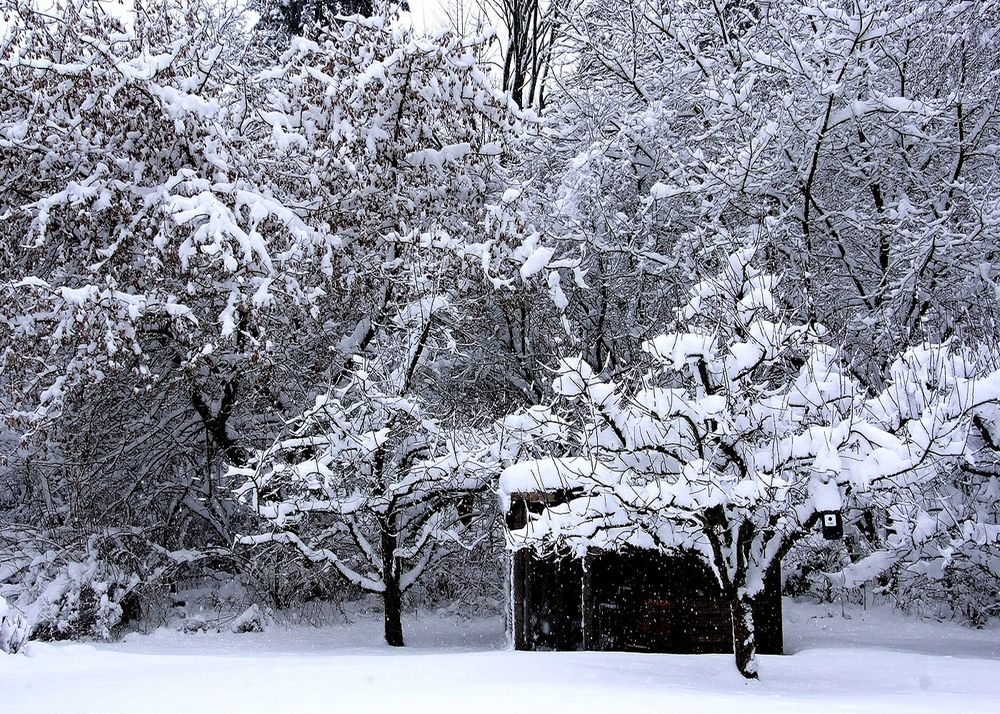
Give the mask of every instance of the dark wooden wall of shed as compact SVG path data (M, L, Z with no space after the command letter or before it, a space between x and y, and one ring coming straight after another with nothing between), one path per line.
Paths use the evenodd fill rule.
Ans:
M517 650L579 650L584 648L582 586L585 574L582 559L552 556L540 558L528 550L518 550L513 556L511 579L514 645ZM506 515L507 528L512 531L522 528L526 525L529 513L539 514L549 504L566 502L580 491L566 489L525 494L512 500Z
M611 650L686 653L732 653L732 624L730 611L711 572L693 558L667 556L651 551L598 552L584 560L550 556L542 558L524 549L514 554L512 578L515 648L530 650ZM767 579L765 589L754 608L759 653L781 654L782 650L780 575L776 568Z
M592 598L594 609L595 649L687 653L726 652L732 649L732 627L728 608L718 594L718 587L712 575L689 559L664 556L650 551L627 551L618 553L599 553L590 558Z

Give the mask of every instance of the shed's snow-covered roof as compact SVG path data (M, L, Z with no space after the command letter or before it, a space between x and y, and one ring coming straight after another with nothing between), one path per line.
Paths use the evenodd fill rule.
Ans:
M621 477L594 459L587 457L547 457L539 459L518 463L506 468L500 476L499 495L503 510L509 510L512 495L583 488L599 484L608 485L619 482Z

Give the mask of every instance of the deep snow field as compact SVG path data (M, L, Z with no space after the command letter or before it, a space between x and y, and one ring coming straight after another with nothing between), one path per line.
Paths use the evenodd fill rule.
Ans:
M688 656L608 653L528 653L508 651L500 620L463 621L430 615L405 620L408 647L397 651L380 644L380 620L370 619L319 629L274 627L262 634L184 634L163 629L110 644L30 644L26 656L0 656L0 714L143 714L172 713L266 714L457 712L479 714L490 712L602 712L724 712L728 714L854 712L964 714L970 712L1000 712L1000 629L972 630L953 624L915 620L883 610L850 610L845 618L840 607L785 602L785 657L761 657L761 682L746 682L739 676L729 655Z

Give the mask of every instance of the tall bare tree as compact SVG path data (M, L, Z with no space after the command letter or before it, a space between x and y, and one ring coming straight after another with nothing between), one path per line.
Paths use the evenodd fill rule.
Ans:
M554 52L565 26L565 17L574 0L484 0L488 14L494 14L505 35L505 40L501 49L502 87L509 92L519 107L541 110L545 103L546 83L550 76Z

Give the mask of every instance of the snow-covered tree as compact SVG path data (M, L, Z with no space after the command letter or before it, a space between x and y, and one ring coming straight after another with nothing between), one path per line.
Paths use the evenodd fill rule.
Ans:
M781 311L778 280L756 267L757 245L734 245L720 273L693 286L674 330L643 343L652 367L627 384L608 381L581 359L563 359L555 383L568 423L565 458L547 457L516 466L505 481L507 491L535 472L546 483L557 477L584 490L566 506L547 509L511 539L512 544L568 548L580 555L590 548L617 549L627 545L696 555L715 575L732 612L736 662L743 676L757 677L751 602L763 587L765 574L814 528L821 513L878 508L896 513L891 543L854 568L885 568L898 555L892 545L911 543L933 531L935 520L915 494L971 457L970 432L976 419L996 434L1000 380L996 355L953 343L918 345L903 352L889 365L882 390L869 390L852 377L837 349L825 340L826 332L819 324L798 324ZM976 523L974 516L960 526L970 532L994 532L995 524Z
M391 17L344 22L335 39L296 42L276 67L248 77L242 70L232 35L239 23L193 5L168 6L129 30L94 3L57 5L58 12L36 12L24 1L6 29L2 112L5 219L0 237L5 263L0 316L3 327L4 410L21 434L44 429L56 419L89 420L88 404L122 417L120 429L103 423L94 443L119 459L136 453L138 469L168 473L191 468L170 455L169 442L201 442L197 459L242 461L249 441L274 428L274 417L322 381L328 381L367 345L396 302L406 303L405 284L428 260L477 261L496 271L521 239L489 219L487 196L502 185L501 158L518 123L507 100L493 90L471 57L475 41L450 36L421 41ZM108 470L101 451L86 458ZM163 446L154 460L142 445ZM197 31L175 33L178 24Z
M255 163L234 127L246 109L231 41L240 24L196 3L157 5L128 26L95 3L56 3L39 11L31 2L17 2L8 17L0 67L4 221L0 234L4 263L0 321L3 331L3 411L14 430L34 440L19 456L23 474L39 481L38 493L50 523L114 522L132 506L151 521L170 522L179 508L221 538L227 538L227 512L213 495L215 452L238 458L241 448L230 421L238 397L251 402L252 386L267 370L267 341L247 317L262 310L251 298L289 264L288 247L309 228L245 170Z
M232 477L244 480L237 491L271 527L267 532L242 536L239 542L253 546L271 542L291 544L310 560L328 566L354 585L383 599L386 642L393 647L404 645L400 616L403 594L456 550L474 548L487 534L497 513L487 505L500 469L528 453L535 453L560 435L559 421L544 407L519 410L501 420L462 421L462 416L433 399L433 389L420 389L421 373L432 371L448 350L437 334L450 307L443 301L430 299L414 305L398 319L393 341L382 340L371 359L356 361L342 385L319 396L311 407L287 424L286 432L268 448L257 453L248 466L231 470Z
M446 34L421 39L396 15L344 19L317 40L295 39L274 66L247 69L243 19L187 0L157 4L132 20L109 16L99 2L57 2L41 11L29 0L18 0L4 25L0 74L0 252L3 266L0 281L0 406L4 419L4 501L17 504L8 517L56 529L47 535L82 542L98 528L141 525L145 537L168 549L232 544L235 533L247 530L223 481L225 463L241 465L279 432L284 421L349 376L355 356L366 357L408 307L431 295L460 296L463 313L491 290L510 291L521 280L545 285L548 251L527 223L501 201L521 122L514 104L494 88L475 58L482 40ZM495 326L479 318L451 336L453 359L437 362L438 379L454 382L436 398L474 412L495 398L464 399L461 393L487 373L498 394L511 389L499 353L486 347Z
M580 246L588 291L568 283L569 313L589 359L630 361L641 341L664 329L663 294L679 304L686 282L712 273L713 242L721 234L767 225L767 269L784 273L790 308L801 321L820 320L845 343L852 367L863 380L875 379L902 348L925 339L939 342L952 335L993 335L996 323L996 192L997 57L984 48L1000 27L996 4L942 0L772 3L701 0L630 0L620 3L588 2L569 18L575 61L550 96L548 118L552 135L528 164L532 185L538 187L549 229L569 246Z
M385 638L388 645L403 646L402 595L452 548L474 546L469 528L477 495L485 491L491 475L492 446L484 434L465 428L450 428L411 388L412 371L420 349L408 365L387 366L382 358L356 364L344 386L319 397L313 407L289 424L289 434L258 455L250 467L232 472L248 479L238 491L250 500L255 510L271 524L272 531L242 537L239 542L250 545L270 542L291 543L310 560L330 566L353 585L380 595L384 604Z
M988 343L997 336L996 170L996 55L981 49L999 27L996 3L930 2L783 3L638 0L618 3L586 2L568 16L572 62L550 93L545 120L547 133L524 162L524 201L561 256L564 331L540 315L537 301L525 311L535 354L575 351L612 378L624 377L643 354L642 344L669 330L689 285L716 273L732 235L758 234L758 267L782 276L781 309L793 321L824 324L850 373L872 391L882 389L892 361L906 349L928 342ZM938 490L968 494L968 508L997 517L989 498L997 472L995 442L976 427L979 456L926 494L932 504ZM881 510L858 515L845 557L854 561L886 546L893 529ZM976 558L933 556L983 585L979 545ZM931 548L946 554L955 535L942 533ZM921 545L908 559L914 569L930 552Z

